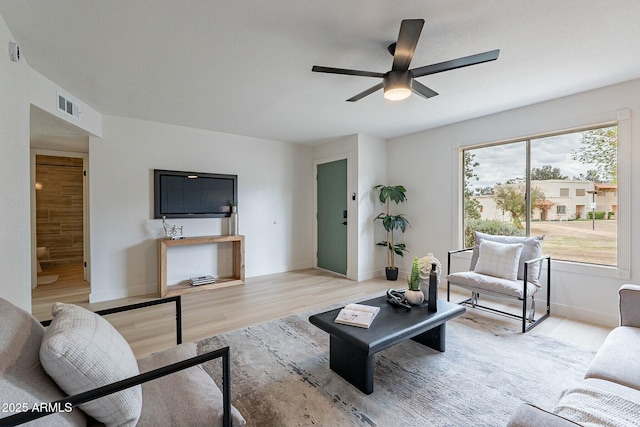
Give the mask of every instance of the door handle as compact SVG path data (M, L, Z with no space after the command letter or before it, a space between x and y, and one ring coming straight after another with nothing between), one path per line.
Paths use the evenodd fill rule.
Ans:
M343 224L341 225L345 225L346 226L347 225L347 221L345 221L341 223Z

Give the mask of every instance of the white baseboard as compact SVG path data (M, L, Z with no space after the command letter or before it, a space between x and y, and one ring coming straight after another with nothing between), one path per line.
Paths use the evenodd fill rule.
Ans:
M118 299L152 294L157 293L158 286L155 282L148 284L143 284L117 289L110 289L104 292L91 292L89 296L89 302L91 303L108 301ZM267 275L307 269L312 267L307 264L299 263L301 264L285 265L277 266L268 272L259 272L250 276L248 275L244 278L257 277Z
M597 312L580 308L561 304L551 303L551 316L556 315L562 316L573 319L605 326L615 327L619 325L619 317L616 315L612 315L608 313Z
M550 307L551 311L551 317L558 316L569 318L575 320L587 322L605 326L614 327L618 326L619 322L618 314L614 315L608 313L598 312L564 304L560 304L552 302ZM515 307L521 307L521 302L518 302L514 299L497 297L486 293L482 298L487 299L493 299L502 303L512 305ZM536 298L536 312L539 313L543 312L546 303L546 299ZM444 282L444 289L442 290L443 284L441 281L439 292L444 292L444 294L439 294L441 299L446 299L446 279ZM464 292L468 292L470 296L470 291L459 291L463 288L456 287L452 287L452 294L460 295Z
M358 276L357 281L364 281L382 277L385 275L384 270L377 269L375 270L371 270L363 272L358 272Z
M101 302L124 298L145 295L156 293L158 288L157 284L153 283L151 284L143 284L129 287L122 289L111 289L106 292L91 292L89 296L89 303Z

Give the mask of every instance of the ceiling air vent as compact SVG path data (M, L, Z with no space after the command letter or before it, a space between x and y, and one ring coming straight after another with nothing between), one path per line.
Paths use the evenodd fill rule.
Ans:
M67 114L72 116L78 120L80 120L80 110L79 105L68 97L62 94L58 93L58 99L57 106L59 110Z

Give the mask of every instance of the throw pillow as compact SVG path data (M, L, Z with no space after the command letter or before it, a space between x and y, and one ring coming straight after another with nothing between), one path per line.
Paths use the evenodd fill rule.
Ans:
M52 323L46 331L40 349L40 360L45 370L66 393L73 395L140 374L134 354L126 341L111 324L98 315L81 307L69 304L55 303L52 308L53 318ZM82 410L107 426L135 426L140 416L142 403L141 386L136 386L80 405Z
M159 426L163 425L172 426L222 426L223 414L223 396L217 385L201 366L199 365L142 384L142 391L144 404L138 426ZM138 361L140 372L145 372L197 356L197 347L195 343L188 343L179 345L147 357ZM245 426L246 422L236 408L232 407L231 416L232 426Z
M523 246L521 243L515 244L506 244L488 241L483 241L479 247L479 256L476 266L474 270L476 273L489 275L502 278L513 281L517 280L518 265Z
M524 266L525 262L538 258L542 256L542 242L545 236L533 236L529 237L515 236L491 235L479 232L475 232L475 243L472 254L470 270L474 270L478 259L479 246L482 241L490 241L502 243L523 243L523 249L519 260L517 280L524 280ZM539 280L541 269L541 263L534 263L529 265L528 272L528 281L539 286Z

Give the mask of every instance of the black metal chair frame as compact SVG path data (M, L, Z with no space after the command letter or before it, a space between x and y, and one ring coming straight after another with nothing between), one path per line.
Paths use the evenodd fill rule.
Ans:
M32 410L19 413L0 419L0 427L18 425L41 418L56 412L56 408L67 408L69 404L73 407L126 389L218 358L222 359L223 427L231 427L231 399L230 354L229 347L224 347L219 349L181 361L165 366L110 384L49 403L45 405L46 409L39 411ZM180 296L174 296L145 302L96 311L101 316L148 307L156 305L174 302L176 306L176 326L177 344L182 344L182 324L181 301ZM52 320L42 321L43 326L48 326Z
M523 293L524 297L517 299L522 301L522 316L494 308L478 304L477 300L480 293L485 293L505 297L504 294L495 293L482 289L472 290L474 295L470 298L458 303L461 305L466 305L475 308L480 308L489 311L516 318L522 320L522 333L529 331L550 316L551 263L551 257L547 255L524 262L523 289ZM531 314L530 318L530 324L527 326L527 301L528 297L527 290L528 273L529 265L538 262L542 265L545 260L547 261L546 278L546 289L547 293L546 304L546 313L536 320ZM463 249L448 251L447 268L447 277L450 273L451 265L451 255L454 254L473 250L473 248L465 248ZM450 290L452 283L447 280L447 301L450 301ZM532 294L532 308L535 309L535 296ZM464 288L470 290L467 287L459 286ZM459 285L453 283L454 286Z

